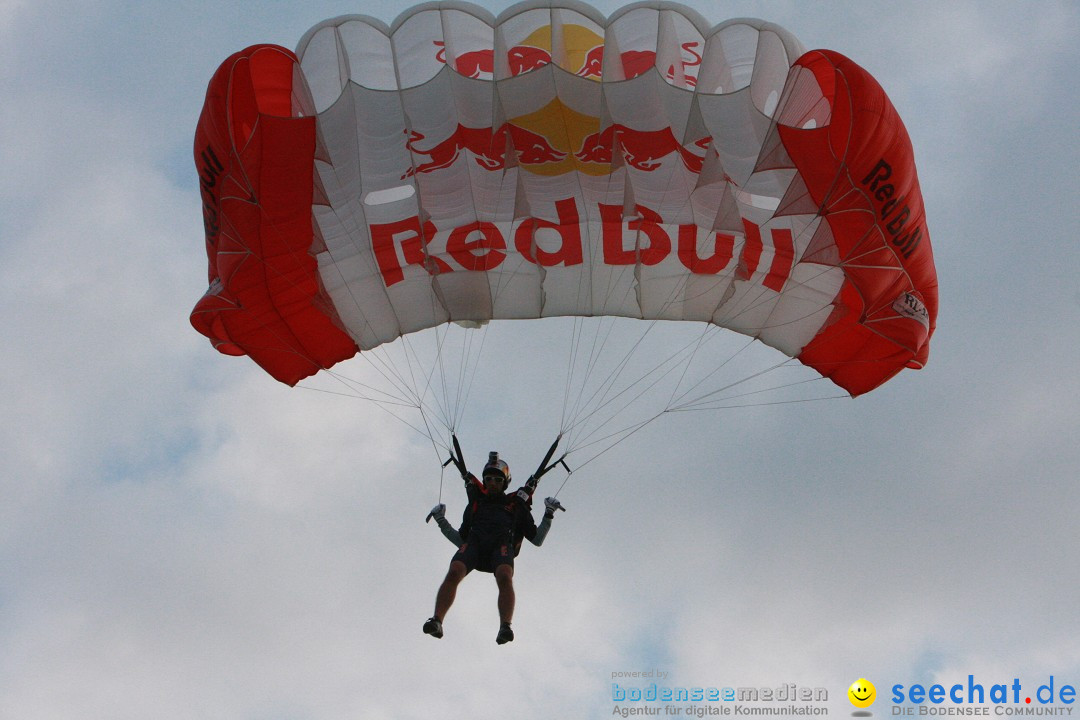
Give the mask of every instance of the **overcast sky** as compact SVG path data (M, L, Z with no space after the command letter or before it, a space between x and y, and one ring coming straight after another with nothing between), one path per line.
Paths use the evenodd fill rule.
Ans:
M441 496L455 518L464 505L457 482L441 474L431 443L366 402L280 386L248 360L219 356L186 319L207 284L192 136L208 80L224 57L257 41L294 47L306 29L325 18L358 11L391 21L404 6L383 2L142 2L0 0L0 707L3 720L462 718L610 717L612 672L661 669L675 686L826 686L834 716L852 711L842 693L859 676L879 685L961 682L971 673L987 682L1080 682L1080 530L1077 523L1080 409L1080 253L1077 248L1079 6L1074 2L695 2L709 20L757 16L790 29L808 47L837 49L868 69L887 90L911 132L941 285L941 310L928 364L859 399L666 417L572 476L559 495L566 505L543 548L525 547L517 565L516 642L496 647L495 587L490 575L468 577L439 642L420 633L453 548L422 518ZM523 479L553 437L534 412L536 388L519 392L476 390L462 439L473 466L498 447ZM523 378L546 371L530 363Z

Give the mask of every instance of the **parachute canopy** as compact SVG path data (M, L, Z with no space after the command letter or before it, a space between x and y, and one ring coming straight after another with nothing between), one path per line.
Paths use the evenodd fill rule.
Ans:
M743 18L711 26L692 10L670 3L633 5L608 17L574 0L519 3L496 17L478 6L445 1L408 10L390 26L366 16L345 16L319 23L302 38L296 51L259 44L228 57L211 80L194 141L203 199L210 287L191 315L192 324L223 353L248 356L282 382L292 384L357 353L446 322L604 315L709 323L751 336L811 367L853 395L872 390L902 370L924 365L937 312L937 281L911 145L898 114L877 82L853 61L827 49L807 52L792 34L768 22Z

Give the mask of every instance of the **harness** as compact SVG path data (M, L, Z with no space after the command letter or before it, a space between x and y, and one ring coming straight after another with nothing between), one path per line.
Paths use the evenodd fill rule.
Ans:
M506 542L512 544L516 541L516 530L522 500L517 492L496 500L488 499L482 496L474 499L470 504L470 534L475 533L481 541Z

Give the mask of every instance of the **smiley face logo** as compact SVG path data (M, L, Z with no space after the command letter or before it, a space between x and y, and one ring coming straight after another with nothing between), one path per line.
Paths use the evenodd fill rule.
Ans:
M867 708L872 704L876 698L876 690L873 684L864 678L860 678L849 687L848 692L848 698L853 705L858 708Z

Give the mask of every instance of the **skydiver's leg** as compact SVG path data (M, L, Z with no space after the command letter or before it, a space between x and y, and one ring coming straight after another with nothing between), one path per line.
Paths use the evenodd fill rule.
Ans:
M499 591L498 600L498 606L501 622L500 629L496 638L496 642L501 645L514 640L514 634L511 628L511 623L515 602L515 594L512 581L513 573L513 564L499 564L495 570L495 576Z
M498 608L501 622L508 624L512 621L515 603L515 593L512 580L514 567L509 564L501 564L496 567L495 576L498 588Z
M457 587L469 571L465 563L459 560L451 561L447 574L439 588L437 593L434 613L433 617L441 622L455 600Z

